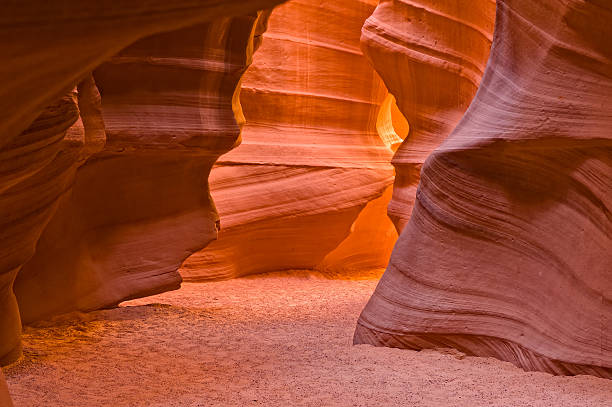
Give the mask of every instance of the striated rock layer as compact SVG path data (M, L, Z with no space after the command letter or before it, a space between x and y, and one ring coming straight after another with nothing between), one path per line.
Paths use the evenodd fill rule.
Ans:
M15 359L20 353L20 341L21 323L16 299L13 293L13 282L22 265L33 255L36 243L61 198L70 187L76 170L85 159L103 146L105 137L98 106L99 100L97 90L92 78L89 76L80 83L75 91L69 93L50 106L14 141L3 146L0 151L0 213L0 240L1 244L0 267L0 364Z
M376 9L363 26L361 42L364 52L383 79L389 90L396 97L398 106L410 125L410 132L392 159L396 172L393 195L387 212L400 233L411 215L422 164L430 153L447 137L460 120L476 92L488 58L493 29L495 10L495 0L382 0Z
M0 81L4 84L0 90L0 100L4 101L0 113L0 147L9 142L27 128L42 110L74 87L87 73L119 51L139 39L160 32L174 30L223 16L242 15L279 4L283 0L178 0L171 2L156 0L133 0L118 7L114 0L104 0L84 2L80 0L65 0L59 3L42 0L30 0L26 2L13 2L4 5L0 21L0 30L3 40L0 50L4 63L0 67Z
M181 280L177 270L184 259L216 238L218 218L207 185L209 171L216 159L234 146L240 131L233 114L240 109L236 93L237 85L251 59L259 14L222 18L203 24L146 38L128 47L95 70L94 75L102 96L102 111L107 133L107 142L104 150L96 154L78 171L70 196L65 199L39 241L35 255L21 270L15 284L22 320L29 321L72 310L89 310L115 305L124 300L178 288Z
M38 1L6 5L0 17L0 30L4 38L0 51L4 58L0 70L0 81L4 84L0 90L0 165L0 260L0 364L9 363L20 354L19 336L21 327L19 311L13 291L13 281L24 263L33 255L38 239L58 206L67 206L76 170L89 156L102 148L105 136L96 86L88 73L103 61L135 40L160 31L176 29L224 15L244 14L277 4L280 0L231 1L221 2L185 0L170 3L153 0L133 1L118 8L106 0L92 4L68 0L60 4ZM57 283L73 276L72 270L57 268L68 251L77 251L87 243L71 241L68 235L62 252L46 254L51 261L35 263L16 289L22 303L27 309L26 320L46 309L53 313L63 308L53 301L59 297L62 304L73 302L74 291L65 294ZM86 255L90 263L96 263L103 254L96 250ZM83 281L71 282L69 286L80 285L78 290L93 290L92 286L81 285ZM48 275L40 283L32 282L33 275ZM64 232L55 228L56 237L64 238ZM70 90L80 82L78 95ZM55 244L41 243L42 247L51 247ZM79 207L76 212L91 210Z
M470 355L497 357L524 368L560 374L591 374L612 379L612 117L612 24L612 4L606 1L500 0L497 6L496 28L490 59L477 96L456 129L425 163L412 217L399 239L387 270L359 320L354 342L407 348L454 347Z
M242 134L242 144L221 158L210 177L212 193L220 213L222 228L218 240L187 260L181 271L184 278L190 280L218 279L282 269L324 268L328 270L385 268L397 235L384 212L390 194L382 195L392 182L391 151L377 132L377 118L387 90L360 51L360 27L375 7L376 1L345 0L330 2L311 0L294 0L279 7L272 13L265 39L242 83L241 99L246 119Z

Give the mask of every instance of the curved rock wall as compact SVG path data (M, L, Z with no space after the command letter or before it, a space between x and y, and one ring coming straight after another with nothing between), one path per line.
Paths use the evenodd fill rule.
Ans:
M500 0L497 6L496 28L490 59L477 96L455 130L424 164L413 214L398 241L387 270L359 320L354 342L408 348L453 347L471 355L496 357L527 369L562 374L590 374L612 378L612 152L612 24L612 5L606 1Z
M207 187L208 174L215 160L234 146L240 131L233 114L240 108L234 93L242 75L251 60L256 23L259 15L221 18L211 22L146 38L128 47L95 70L94 75L102 96L102 111L107 133L105 149L91 158L78 171L70 197L65 200L40 239L35 254L18 275L15 286L23 321L29 321L72 310L89 310L115 305L124 300L179 288L181 280L177 270L186 257L215 239L218 217Z
M245 14L281 2L276 0L218 2L195 0L182 0L170 3L153 0L133 1L118 8L113 2L103 0L93 3L72 0L54 3L34 1L4 5L0 21L0 31L4 40L0 52L4 58L0 69L0 81L4 84L0 90L0 182L0 257L0 364L8 363L19 355L20 314L13 291L13 281L24 263L33 255L39 237L60 203L64 205L71 199L68 193L74 181L75 171L89 156L102 148L104 141L104 130L96 102L97 92L88 72L133 41L160 31L176 29L225 15ZM62 292L50 293L58 286L30 283L19 284L20 299L27 309L26 319L39 314L48 306L49 313L62 309L55 303L43 304L42 298L57 298ZM49 267L61 264L59 259L55 264L38 263L38 269L30 268L29 275L61 276L64 270ZM67 238L74 246L64 245L62 250L79 252L78 244ZM71 89L80 81L78 107ZM91 262L98 262L100 253L88 253ZM55 277L47 277L52 282Z
M0 147L9 142L27 128L45 107L53 103L64 93L70 91L77 83L97 66L136 40L160 32L179 29L222 16L242 15L271 7L282 2L282 0L178 0L171 2L159 0L134 0L117 6L115 0L101 0L94 2L78 0L66 0L59 3L42 0L29 0L25 2L13 2L4 6L0 21L3 43L0 51L5 61L0 68L0 81L4 84L0 90L0 100L5 101L0 112Z
M13 291L13 282L24 263L33 255L37 241L60 200L70 188L76 170L88 156L103 146L105 136L96 102L97 90L90 75L76 89L46 108L42 114L14 141L3 146L0 152L0 184L3 188L0 192L0 239L2 250L0 258L0 350L0 365L20 355L20 338L21 324L18 307Z
M210 177L212 193L220 213L222 227L218 240L187 260L181 271L184 278L191 280L218 279L274 270L324 268L329 271L384 268L397 235L384 212L388 195L381 196L392 182L391 152L378 135L376 125L378 112L386 93L384 86L360 51L360 27L375 7L376 0L345 0L330 2L311 0L294 0L274 9L264 41L242 83L241 99L246 120L241 137L242 145L220 158Z
M409 134L399 148L392 161L396 171L393 194L388 210L389 215L400 233L408 221L413 206L422 164L430 153L447 137L460 120L476 92L488 58L494 23L495 0L382 0L363 26L361 42L364 52L383 79L389 90L396 97L398 106L408 121L410 128Z

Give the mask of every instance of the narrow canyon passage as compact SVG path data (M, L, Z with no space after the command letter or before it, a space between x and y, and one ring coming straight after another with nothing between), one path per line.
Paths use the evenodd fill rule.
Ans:
M612 386L608 380L589 376L563 377L540 373L527 373L510 364L490 358L463 357L458 353L428 350L419 352L366 345L352 346L352 336L358 315L374 290L379 276L375 274L330 280L317 272L280 273L209 283L185 283L180 290L124 303L120 308L85 314L72 314L48 323L47 327L26 327L23 338L25 359L4 370L16 407L37 406L146 406L150 407L175 406L396 406L605 406L612 397Z
M135 0L122 5L106 0L27 1L7 3L0 15L0 105L0 269L0 407L77 406L558 406L612 407L612 19L612 0L176 0Z

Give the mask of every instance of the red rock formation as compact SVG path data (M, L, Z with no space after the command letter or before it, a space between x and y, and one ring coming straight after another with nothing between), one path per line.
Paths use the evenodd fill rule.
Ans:
M14 2L4 5L0 21L3 42L1 50L4 62L0 67L0 100L6 101L0 114L0 146L9 142L27 128L43 109L75 86L79 80L101 63L136 40L159 32L178 29L222 16L240 15L274 6L283 0L178 0L171 2L156 0L133 0L118 7L114 0L103 0L85 3L81 0L65 0L60 3L41 0L30 0L25 2Z
M456 129L425 163L412 217L398 241L386 272L359 320L354 342L410 348L454 347L470 355L491 356L511 362L526 369L562 374L592 374L612 379L612 226L610 212L612 204L612 37L612 4L606 1L500 0L497 7L496 27L491 56L477 96Z
M175 29L224 15L242 14L277 4L280 0L231 1L223 2L184 0L170 3L153 0L133 1L118 8L114 3L103 1L92 4L69 0L57 4L39 1L5 5L0 20L0 31L4 40L0 52L4 58L0 69L0 100L3 104L0 115L0 245L0 365L12 360L19 354L20 321L17 305L12 290L13 280L24 262L32 256L39 236L60 202L68 200L68 191L73 182L76 168L92 153L101 147L104 135L101 118L95 116L96 105L79 103L82 120L68 130L80 115L72 96L61 98L97 65L136 39L161 31ZM26 289L20 290L24 301L42 309L48 305L50 313L57 309L55 304L43 304L35 295L42 290L30 292ZM81 97L95 101L93 81L81 86ZM44 263L42 268L31 273L62 275L63 269L50 269ZM56 286L44 287L38 284L47 293ZM66 251L75 247L63 246Z
M385 82L390 92L396 97L398 105L410 125L410 133L393 158L396 174L393 195L388 211L398 230L402 230L409 218L413 206L422 164L426 158L450 133L459 121L476 93L489 53L494 21L495 0L382 0L363 28L362 35L363 50Z
M70 187L76 170L84 160L104 143L104 129L100 127L100 118L96 116L95 100L96 88L90 77L79 84L78 101L76 92L72 92L47 108L28 129L12 142L4 145L0 151L1 180L0 203L0 238L2 254L0 258L0 326L0 363L15 359L20 353L20 342L19 335L21 328L17 303L12 290L14 280L22 265L33 255L36 243L43 229L57 206L58 201Z
M359 49L360 27L374 8L376 1L343 0L339 1L294 0L274 10L264 41L243 81L241 99L246 119L241 145L221 158L211 177L212 193L220 213L222 226L218 240L188 260L181 271L184 278L191 280L218 279L274 270L324 267L328 270L385 267L396 237L393 227L385 216L385 202L371 205L365 214L365 205L379 197L392 181L391 150L383 143L376 130L377 113L387 91ZM357 217L369 217L370 222L363 219L356 224Z
M235 93L237 85L252 56L254 31L258 13L250 16L221 18L212 22L149 37L126 48L94 72L102 97L102 110L108 138L105 149L91 158L78 172L70 197L65 200L40 239L35 256L22 269L14 285L22 317L26 322L69 310L89 310L115 305L124 300L178 288L181 280L177 270L186 257L215 239L218 218L206 182L211 166L220 155L233 147L240 131L233 114L239 107Z
M333 251L329 252L315 268L330 274L353 272L381 272L387 265L394 245L397 238L397 233L392 223L386 215L386 211L392 192L392 187L390 184L380 197L369 202L358 215L350 227L350 233Z

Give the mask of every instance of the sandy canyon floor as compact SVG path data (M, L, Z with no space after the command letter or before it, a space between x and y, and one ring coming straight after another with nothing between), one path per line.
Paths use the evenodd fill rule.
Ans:
M201 284L184 284L181 290L122 304L121 308L86 314L71 314L35 327L26 327L24 335L25 358L4 370L16 407L50 406L256 406L612 406L612 381L583 376L557 377L540 373L527 373L509 364L492 359L466 357L450 352L426 351L418 352L351 344L356 319L375 287L378 276L363 276L361 280L329 279L315 273L295 272Z

